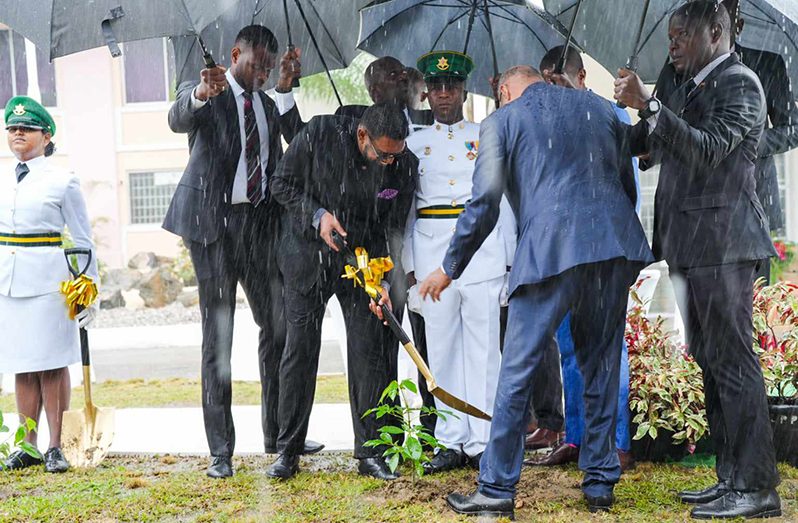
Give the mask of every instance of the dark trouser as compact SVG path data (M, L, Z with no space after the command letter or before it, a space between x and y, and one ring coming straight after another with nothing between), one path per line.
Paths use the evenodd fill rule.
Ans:
M262 389L262 422L265 447L273 446L278 432L277 409L279 382L278 367L285 337L285 330L282 303L282 282L276 262L272 239L277 236L279 222L274 208L264 204L255 208L248 204L233 205L226 230L218 240L206 246L201 243L184 240L190 253L197 275L203 333L201 370L203 415L210 452L212 456L232 456L235 444L235 434L231 410L231 357L237 282L240 282L246 294L255 322L260 328L258 351L258 360Z
M779 481L776 465L771 426L769 422L765 388L760 364L752 348L753 338L752 312L753 284L758 262L751 261L714 266L674 269L669 270L684 321L689 349L702 369L704 382L705 403L710 432L717 450L716 470L719 480L728 481L736 491L753 491L775 487Z
M354 287L351 281L341 279L343 264L339 267L327 267L319 282L306 292L301 292L287 281L284 298L287 330L286 343L280 366L281 388L279 409L280 429L277 447L280 453L299 454L303 448L314 396L321 341L321 326L327 302L333 294L338 298L344 317L347 333L347 357L350 404L355 438L354 453L356 458L379 456L385 449L363 447L364 442L379 437L378 429L390 421L387 416L378 421L373 415L362 418L364 411L376 406L385 387L397 377L398 339L368 310L369 299L363 289Z
M755 276L755 280L759 278L764 278L765 282L764 285L769 285L771 277L771 258L767 258L760 260Z
M525 285L516 289L510 300L509 318L489 443L481 461L479 489L483 494L496 498L513 498L520 475L523 458L525 429L527 425L533 382L542 360L544 351L567 313L571 312L571 326L577 360L585 382L585 433L580 451L579 466L585 473L582 487L585 493L594 496L610 494L621 473L619 459L615 449L615 431L621 349L628 291L642 265L618 258L612 260L578 266L536 284Z
M411 326L414 344L424 361L428 363L427 352L425 328L424 319L422 315L408 310L408 318ZM435 408L435 403L433 395L428 391L425 379L419 371L418 376L419 392L422 398L423 406L430 408ZM436 422L436 417L429 415L421 417L421 423L427 429L430 434L434 434Z

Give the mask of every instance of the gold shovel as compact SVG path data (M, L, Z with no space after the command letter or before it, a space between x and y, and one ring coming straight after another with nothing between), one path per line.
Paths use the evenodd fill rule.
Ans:
M80 338L82 362L84 394L85 403L83 409L73 409L65 412L63 416L61 443L62 451L68 462L75 467L96 467L108 453L114 437L115 417L115 410L111 408L99 408L93 404L91 392L91 372L89 348L87 332L84 328L80 328ZM76 249L65 249L69 269L76 280L84 275L90 263L92 254L89 249ZM88 255L88 260L82 271L78 272L69 261L69 255Z
M397 337L426 381L428 391L435 397L448 406L456 410L480 419L491 420L491 416L465 401L455 396L438 386L428 366L391 310L385 304L381 308L383 316L392 331ZM332 236L333 240L339 248L345 254L350 265L346 269L345 277L355 280L357 285L362 287L376 304L378 300L378 294L381 289L377 283L376 287L363 276L369 271L367 254L358 256L351 250L340 235L333 231Z

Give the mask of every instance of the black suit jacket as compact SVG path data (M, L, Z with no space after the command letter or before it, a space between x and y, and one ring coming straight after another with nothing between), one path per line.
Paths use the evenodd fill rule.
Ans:
M665 259L673 268L687 268L762 259L775 254L768 232L768 222L755 191L755 165L758 155L758 144L765 127L766 113L764 95L758 77L732 54L697 87L688 91L686 83L672 94L659 114L658 123L649 136L647 121L640 122L631 129L631 147L634 155L650 152L662 162L656 195L653 250L657 259Z
M357 121L352 118L326 115L313 118L291 143L282 161L270 181L270 192L283 208L282 228L278 252L278 264L287 284L302 290L310 289L319 279L325 267L332 267L336 274L343 271L343 262L324 244L312 222L317 209L323 208L334 214L348 233L347 241L351 247L366 247L371 257L391 256L395 260L400 260L404 229L415 191L418 161L412 153L405 154L391 165L383 168L366 162L358 148L356 136Z
M758 146L758 156L755 173L757 194L768 218L771 230L779 229L784 226L784 215L779 196L778 177L773 155L786 152L798 146L798 112L784 61L781 56L773 53L745 48L737 44L736 49L742 62L757 75L762 85L765 95L769 120ZM656 92L660 100L666 102L671 94L677 89L683 80L675 71L671 64L665 64L656 83Z
M191 105L191 95L196 82L185 82L178 87L177 97L168 114L170 128L177 133L188 133L190 153L189 161L172 199L163 223L163 228L191 241L209 243L216 241L224 229L231 207L231 193L237 166L241 153L241 137L236 103L232 90L228 89L221 94L212 98L201 108L194 110ZM269 131L269 159L262 173L267 178L271 177L282 155L280 118L274 102L262 92L258 92L265 110ZM259 205L275 205L268 200Z

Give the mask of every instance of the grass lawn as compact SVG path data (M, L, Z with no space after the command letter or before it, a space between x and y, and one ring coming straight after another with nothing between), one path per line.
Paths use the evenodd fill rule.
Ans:
M155 407L201 407L201 392L199 380L182 379L150 380L135 379L126 381L109 381L92 384L92 396L96 404L105 407L128 408ZM346 377L342 375L317 377L315 403L348 403L348 391ZM233 405L260 405L260 384L256 382L233 382ZM3 393L0 397L0 412L16 412L15 395ZM72 407L83 405L83 387L73 387L71 402Z
M0 521L84 522L133 521L358 522L431 522L478 521L456 516L445 507L444 495L453 490L465 492L474 488L475 471L464 470L413 480L406 475L395 482L386 483L357 476L354 461L348 454L329 453L303 458L299 475L289 482L274 482L265 477L263 471L272 458L268 456L235 457L236 475L228 480L212 480L203 475L207 458L166 456L109 458L96 470L71 471L61 475L46 474L38 467L17 472L0 473ZM519 486L516 515L519 521L574 523L583 521L662 522L667 523L688 521L689 507L675 501L673 493L681 488L705 486L713 482L713 471L708 468L687 469L679 465L639 464L637 468L623 477L616 489L617 503L610 514L590 515L584 507L579 489L581 474L575 467L549 469L525 468ZM779 488L785 516L772 522L798 521L798 469L781 465L782 483Z

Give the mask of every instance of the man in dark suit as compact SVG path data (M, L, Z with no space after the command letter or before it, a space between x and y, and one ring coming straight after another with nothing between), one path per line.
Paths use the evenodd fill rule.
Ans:
M784 153L798 146L798 113L784 58L774 53L746 48L736 43L734 48L742 63L749 67L758 77L764 90L767 107L768 120L757 150L757 157L755 175L757 195L768 218L771 231L779 230L785 225L784 214L779 195L778 174L773 155ZM685 78L676 72L672 64L668 62L663 68L657 81L655 92L658 98L666 104L672 93L677 90ZM724 0L724 5L732 17L732 26L736 31L736 37L743 31L745 22L739 15L739 0ZM770 280L770 259L766 258L761 263L757 276ZM734 34L731 41L735 41Z
M752 347L752 301L754 276L760 261L776 253L768 235L768 222L756 193L755 173L759 142L765 126L766 106L760 81L731 50L731 21L725 6L702 0L686 4L675 11L669 23L670 57L676 72L690 79L669 97L667 106L650 95L636 74L621 69L616 85L616 99L640 111L641 122L632 129L632 152L662 159L655 201L654 255L668 263L683 315L689 349L703 370L705 401L710 431L716 446L718 483L705 490L680 492L682 501L699 504L691 512L695 519L780 516L780 501L774 487L779 483L761 368Z
M613 488L622 473L614 444L620 361L628 289L642 267L653 259L635 210L635 183L624 128L609 102L592 93L545 84L539 73L529 66L517 66L504 73L499 81L501 108L481 123L479 153L473 179L472 199L460 217L442 267L423 282L419 293L438 299L441 291L462 274L475 252L496 224L501 196L505 193L518 220L520 235L509 282L509 317L489 442L481 460L478 490L467 496L451 493L447 501L454 511L462 514L513 516L515 491L522 467L525 429L529 416L532 382L546 348L568 311L571 315L571 328L578 360L585 383L585 431L579 464L585 472L582 488L590 511L608 510L613 501ZM574 114L591 114L589 119L567 118Z
M266 27L254 25L241 29L231 53L232 64L228 71L223 66L202 70L200 83L187 82L179 86L176 100L169 112L169 124L173 132L189 134L190 159L174 195L163 224L165 229L182 237L189 251L198 279L203 333L201 374L204 423L212 459L207 474L216 478L232 476L231 457L234 451L235 435L231 411L231 356L236 285L242 283L260 332L258 353L262 390L262 420L266 452L275 452L278 426L276 409L279 384L278 365L284 341L284 323L281 304L281 281L274 257L273 239L279 230L278 210L269 193L267 183L282 155L280 140L281 129L275 104L259 90L274 67L278 41ZM321 451L321 446L311 442L308 451Z
M379 438L378 428L387 421L362 416L366 410L377 405L383 390L397 375L398 339L372 315L366 293L341 277L346 262L332 238L333 231L341 234L352 248L364 247L372 258L389 256L394 260L400 260L404 229L415 190L418 160L406 150L407 122L401 110L389 104L377 104L367 109L359 120L338 116L321 116L313 118L291 143L270 184L271 192L284 211L276 261L285 283L284 299L287 329L286 343L280 365L281 385L279 404L280 431L277 444L280 455L267 471L270 477L288 479L296 473L312 407L321 341L321 326L328 298L335 294L342 308L347 329L347 353L350 400L355 438L355 457L360 459L358 472L381 479L395 479L382 457L382 449L364 446L365 441ZM395 270L388 273L387 280L391 285L402 273ZM382 301L390 303L388 291L384 291Z

